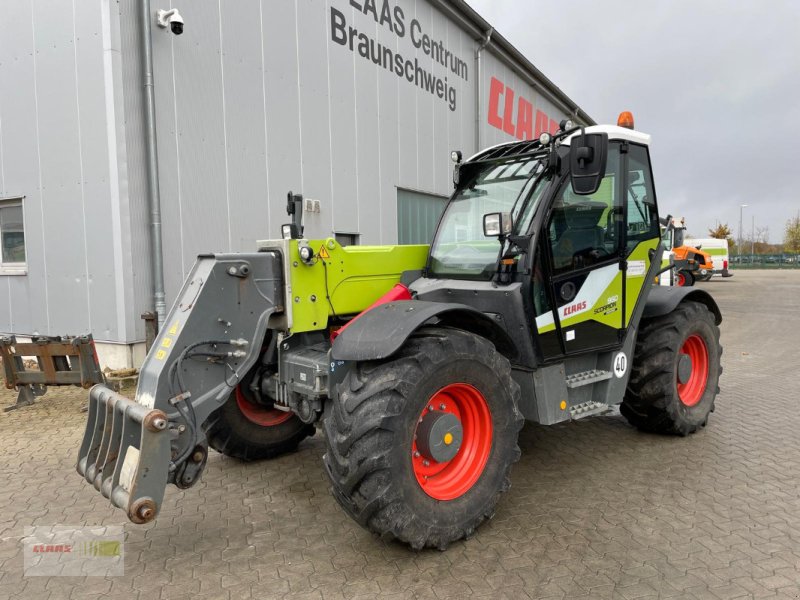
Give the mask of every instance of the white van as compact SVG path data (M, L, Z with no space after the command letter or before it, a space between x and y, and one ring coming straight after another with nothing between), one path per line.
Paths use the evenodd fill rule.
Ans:
M710 279L712 275L716 275L724 277L730 277L734 275L728 271L729 263L729 247L726 239L704 238L691 238L693 239L686 238L685 244L702 250L711 256L713 264L713 272L704 279Z

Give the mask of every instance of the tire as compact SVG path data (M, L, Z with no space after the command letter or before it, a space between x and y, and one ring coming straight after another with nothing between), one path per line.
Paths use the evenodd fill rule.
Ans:
M682 270L678 272L676 280L676 285L682 287L692 287L695 282L695 277L693 273L685 270Z
M249 399L242 382L232 393L223 406L212 414L206 423L206 435L211 447L224 455L247 461L275 457L295 450L301 441L316 432L314 426L302 422L296 415L257 405Z
M430 327L412 336L394 357L386 361L357 363L338 386L338 399L327 404L324 423L328 446L324 461L334 496L347 513L365 528L388 539L398 539L416 549L435 547L443 550L454 541L470 536L483 521L492 517L501 494L510 487L509 474L511 465L519 459L518 434L524 422L518 407L520 387L513 381L509 362L486 339L460 330ZM443 461L428 460L418 449L425 414L437 419L458 407L463 437L454 457ZM448 444L446 432L443 443Z
M642 322L637 338L632 370L625 397L620 408L622 413L632 425L643 431L668 434L688 435L705 426L719 390L718 384L722 369L720 362L722 350L719 340L720 333L713 315L705 305L692 301L683 301L669 314Z

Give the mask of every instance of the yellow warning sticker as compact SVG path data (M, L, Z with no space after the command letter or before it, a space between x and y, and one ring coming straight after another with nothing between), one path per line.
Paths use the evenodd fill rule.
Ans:
M175 321L169 329L168 332L171 335L176 335L179 327L180 323L179 321Z
M326 259L330 257L330 256L325 246L326 245L322 245L319 251L318 255L320 258L324 258Z
M159 349L156 353L155 357L156 357L157 360L163 360L167 356L167 352L163 349Z
M164 337L160 345L164 348L168 348L170 347L173 340L171 340L173 339L168 337Z

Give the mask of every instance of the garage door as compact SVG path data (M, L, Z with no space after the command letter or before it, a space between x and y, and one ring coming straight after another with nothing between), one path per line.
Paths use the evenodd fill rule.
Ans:
M397 188L398 242L402 244L429 244L432 240L438 220L447 201L445 197Z

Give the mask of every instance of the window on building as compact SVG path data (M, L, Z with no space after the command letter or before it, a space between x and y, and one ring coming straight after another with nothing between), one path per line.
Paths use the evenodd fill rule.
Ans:
M334 232L334 236L336 240L341 246L346 247L344 246L358 245L359 243L360 234L358 233L338 232Z
M0 200L0 270L8 272L25 268L26 259L24 226L22 198Z

